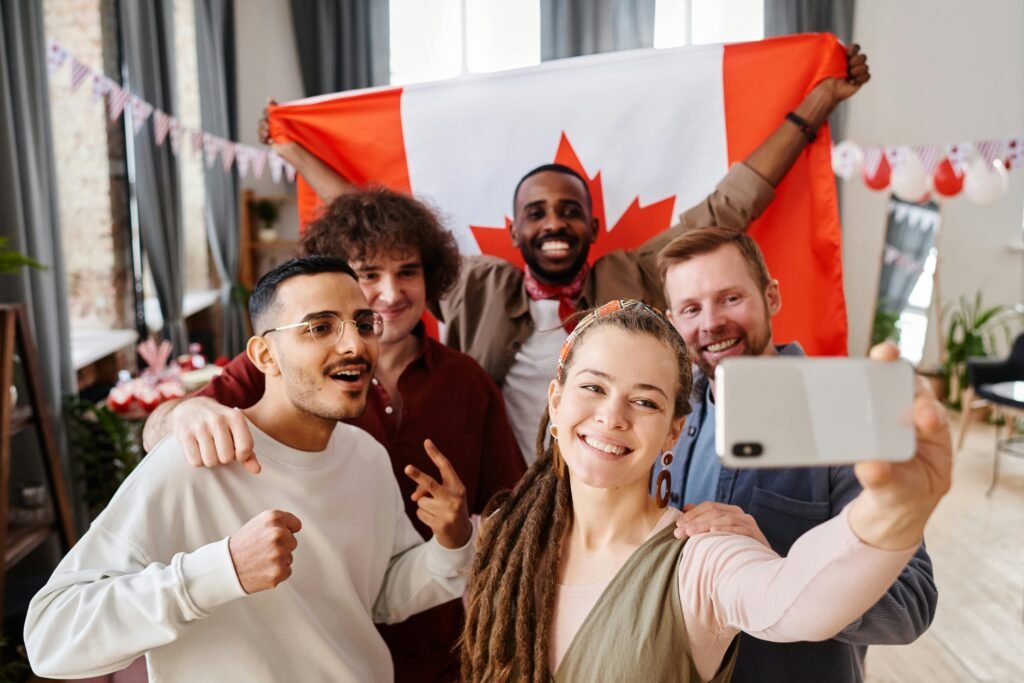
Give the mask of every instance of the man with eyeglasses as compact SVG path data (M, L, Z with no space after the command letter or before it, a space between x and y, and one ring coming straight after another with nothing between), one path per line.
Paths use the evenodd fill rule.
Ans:
M119 670L144 653L152 681L391 681L393 673L389 653L373 622L394 622L462 595L473 545L464 487L448 461L429 441L426 445L438 479L410 465L402 476L413 479L419 517L434 534L426 542L408 520L389 459L382 446L364 431L340 422L363 413L384 326L356 283L354 272L340 259L319 256L289 261L262 278L249 301L253 327L263 332L248 340L247 355L267 380L260 400L240 413L260 455L261 475L255 478L238 467L206 472L190 468L176 439L166 439L144 459L32 601L25 626L26 646L36 674L60 677L95 676Z
M447 457L465 485L471 513L480 514L495 492L512 488L526 469L508 421L499 388L474 359L427 336L420 321L428 304L435 304L457 280L460 260L453 238L428 207L408 196L381 188L343 195L330 204L318 220L310 225L303 243L305 252L341 256L352 265L371 309L383 318L380 358L376 366L364 413L346 420L370 433L387 449L406 502L406 513L426 539L430 528L417 517L417 505L411 498L415 485L401 473L407 465L434 472L423 442L429 437ZM264 377L243 353L195 397L160 407L146 423L144 441L148 449L170 432L181 442L191 464L210 467L239 460L255 474L261 460L244 421L232 407L247 407L262 395ZM450 681L459 679L458 642L463 619L462 602L456 600L416 615L400 624L380 626L393 657L397 682Z

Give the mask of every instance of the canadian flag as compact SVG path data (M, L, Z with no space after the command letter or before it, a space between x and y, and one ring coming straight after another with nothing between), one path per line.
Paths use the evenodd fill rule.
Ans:
M306 99L269 108L271 136L300 142L355 185L378 184L415 194L442 211L464 254L490 253L522 264L507 235L513 189L522 175L538 165L560 161L588 177L601 232L590 253L593 260L614 249L630 248L674 224L677 215L709 194L733 163L743 160L782 123L811 88L824 77L846 75L843 46L830 34L808 34L740 44L622 52L547 62L537 67L403 87L376 88ZM840 230L828 130L823 128L777 189L777 198L751 229L781 287L786 304L772 322L776 341L799 341L810 354L837 355L846 353L847 329L841 265ZM319 200L300 178L300 215L304 223L315 217Z

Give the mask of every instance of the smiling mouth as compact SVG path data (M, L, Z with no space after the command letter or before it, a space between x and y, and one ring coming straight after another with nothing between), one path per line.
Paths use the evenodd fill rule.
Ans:
M370 372L368 365L359 364L361 365L347 366L327 374L331 379L352 384L356 383L368 376Z
M702 347L704 351L709 351L713 353L719 353L727 350L735 346L740 342L740 337L723 340Z
M633 449L618 445L609 443L595 437L585 435L580 437L587 445L595 449L611 455L622 456L633 452Z

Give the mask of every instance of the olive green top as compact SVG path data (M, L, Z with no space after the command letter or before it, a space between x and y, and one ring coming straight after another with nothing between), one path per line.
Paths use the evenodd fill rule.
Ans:
M619 683L638 681L645 683L698 683L702 681L690 656L688 639L679 593L678 570L685 542L674 537L672 524L659 531L632 554L607 586L571 642L553 678L554 683L568 683L612 681ZM734 639L711 683L727 683L731 677L736 657L738 639Z

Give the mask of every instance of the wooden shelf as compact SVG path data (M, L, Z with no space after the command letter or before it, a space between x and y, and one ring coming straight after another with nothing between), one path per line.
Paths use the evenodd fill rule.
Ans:
M46 541L49 536L56 531L55 521L51 518L45 521L9 529L7 545L4 551L4 562L5 570L10 568Z
M34 424L32 411L30 407L26 405L22 405L14 408L12 411L10 426L11 437Z

